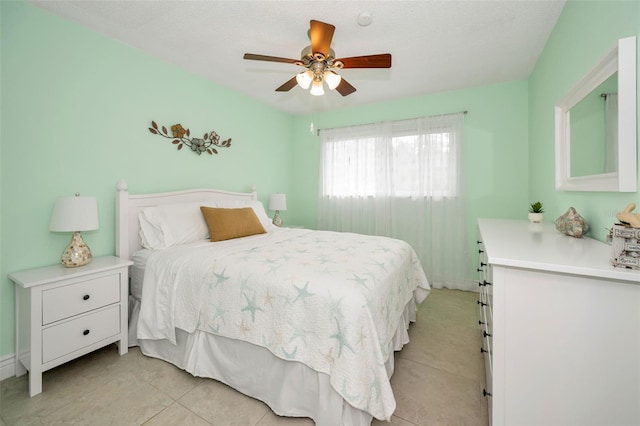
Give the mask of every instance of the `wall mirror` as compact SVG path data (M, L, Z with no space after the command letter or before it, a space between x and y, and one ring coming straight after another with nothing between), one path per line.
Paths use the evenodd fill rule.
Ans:
M636 116L636 36L618 40L617 46L611 51L581 80L563 97L555 107L556 189L570 191L598 191L633 192L637 191Z

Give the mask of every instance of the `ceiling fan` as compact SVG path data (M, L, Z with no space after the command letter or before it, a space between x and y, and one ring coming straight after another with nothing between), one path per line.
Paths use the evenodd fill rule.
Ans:
M333 70L347 68L391 68L391 54L388 53L336 59L334 51L330 47L335 29L333 25L311 19L309 34L311 45L306 47L302 50L300 59L292 59L248 53L244 54L243 59L252 60L289 63L307 68L306 70L298 74L277 88L276 91L283 92L289 91L297 84L304 89L311 87L310 93L316 96L324 95L323 81L327 83L328 88L337 90L342 96L346 96L356 91L354 87Z

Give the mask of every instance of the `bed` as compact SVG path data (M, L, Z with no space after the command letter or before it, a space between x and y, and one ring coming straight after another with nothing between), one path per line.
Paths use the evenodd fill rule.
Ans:
M312 418L318 425L369 425L373 418L389 420L396 406L390 382L394 366L394 353L408 343L408 327L416 318L417 305L427 297L430 287L413 249L403 241L382 237L301 229L277 228L271 224L254 188L245 193L206 189L146 194L129 194L126 181L119 181L116 194L116 251L118 256L132 260L129 308L129 343L140 347L144 355L165 360L196 376L215 379L266 403L277 415ZM264 231L242 231L237 238L230 237L214 242L209 240L233 229L247 229L255 225ZM235 216L239 211L250 220L251 226Z

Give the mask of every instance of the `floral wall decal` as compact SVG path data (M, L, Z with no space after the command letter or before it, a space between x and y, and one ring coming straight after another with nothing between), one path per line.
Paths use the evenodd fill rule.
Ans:
M189 129L183 128L181 124L176 124L171 127L171 134L169 134L165 126L159 128L156 122L152 120L149 130L152 134L156 134L169 139L173 139L172 143L176 145L178 150L182 149L184 145L188 146L191 150L199 155L205 152L211 155L218 154L218 148L229 148L231 145L231 138L221 141L219 135L214 131L207 133L201 138L191 138Z

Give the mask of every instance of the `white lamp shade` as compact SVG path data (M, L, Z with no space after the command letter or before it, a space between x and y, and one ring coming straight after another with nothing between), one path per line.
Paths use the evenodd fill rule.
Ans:
M339 84L341 81L341 76L337 74L332 71L325 71L324 74L324 80L327 84L330 90L334 90Z
M307 70L307 71L300 73L296 76L296 80L299 86L303 88L304 89L308 89L311 84L313 80L313 74L311 71Z
M269 209L271 210L286 211L287 207L286 206L286 194L277 193L276 194L272 194L270 198Z
M64 196L58 198L54 207L49 230L56 232L70 232L95 230L99 228L98 217L97 200L95 197L75 196Z
M310 94L315 96L319 96L324 95L323 83L322 80L314 80L311 86Z

